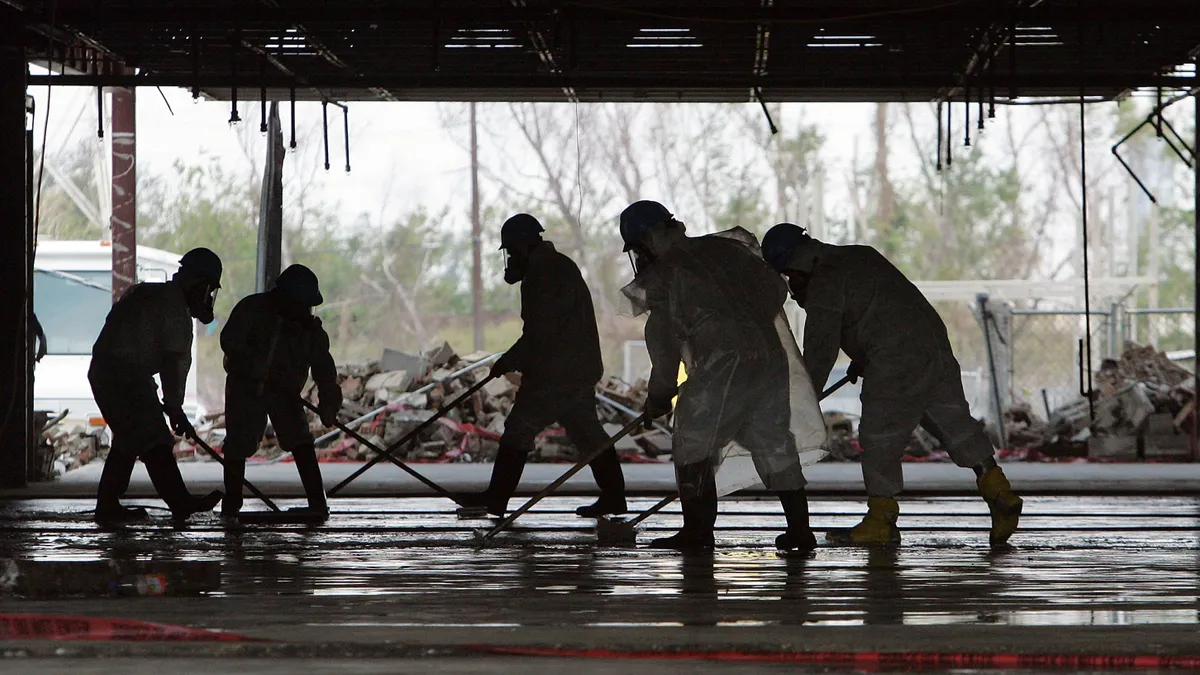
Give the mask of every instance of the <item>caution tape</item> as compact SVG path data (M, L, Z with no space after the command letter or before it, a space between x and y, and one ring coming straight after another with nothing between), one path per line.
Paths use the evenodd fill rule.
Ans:
M161 624L137 620L114 619L67 615L21 614L0 614L0 640L22 640L39 639L62 640L231 642L259 641L257 639L242 635L176 625Z
M472 645L465 648L478 652L499 655L619 659L669 660L704 660L728 662L762 662L837 665L888 669L892 668L1065 669L1200 669L1200 656L1145 655L1047 654L924 652L842 652L820 651L805 652L670 650L656 651L486 645Z

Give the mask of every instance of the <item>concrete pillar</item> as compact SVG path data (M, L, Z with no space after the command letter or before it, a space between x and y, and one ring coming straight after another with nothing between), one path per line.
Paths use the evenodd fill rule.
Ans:
M136 100L134 89L112 88L112 205L111 228L112 260L112 290L114 303L136 280L137 271L136 238Z
M25 102L27 67L22 39L24 30L22 14L0 3L0 196L0 228L3 244L0 248L0 353L0 443L0 487L20 487L26 484L29 463L28 456L32 449L32 364L29 340L32 288L33 241L30 215L27 211L27 181L26 114Z
M277 101L270 104L267 139L267 152L260 198L260 213L257 245L256 292L262 293L270 289L281 270L282 260L282 249L283 167L285 152Z

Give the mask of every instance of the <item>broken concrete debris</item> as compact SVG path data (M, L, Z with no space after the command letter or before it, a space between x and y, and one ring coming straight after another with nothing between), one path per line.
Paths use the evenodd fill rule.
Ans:
M1106 359L1093 378L1092 400L1081 397L1050 412L1048 421L1039 420L1028 403L1017 403L1005 412L1007 446L1011 452L1025 453L1027 458L1089 458L1098 461L1181 458L1192 456L1190 433L1194 423L1195 393L1195 375L1154 348L1127 342L1120 359Z

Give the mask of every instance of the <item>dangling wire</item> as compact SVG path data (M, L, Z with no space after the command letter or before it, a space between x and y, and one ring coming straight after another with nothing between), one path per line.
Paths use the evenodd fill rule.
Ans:
M324 167L326 171L330 171L330 160L329 147L328 126L327 111L328 101L323 100L322 103L323 135L324 153Z
M1093 393L1092 343L1090 293L1090 274L1088 244L1089 240L1088 223L1088 197L1086 135L1086 88L1081 85L1079 99L1081 198L1082 255L1085 321L1085 334L1087 397L1089 405L1089 421L1095 423L1095 403ZM1084 25L1081 19L1079 26L1079 60L1081 73L1084 60ZM1083 3L1078 3L1081 9Z
M296 137L296 90L294 86L289 89L290 115L290 139L289 148L295 150L297 146Z
M344 131L345 153L345 170L348 175L351 172L350 157L350 140L348 120L348 106L346 105L341 106L343 111Z
M937 109L936 113L937 121L937 131L936 170L939 174L943 169L942 156L942 142L944 133L942 112L943 104L940 100L937 103Z

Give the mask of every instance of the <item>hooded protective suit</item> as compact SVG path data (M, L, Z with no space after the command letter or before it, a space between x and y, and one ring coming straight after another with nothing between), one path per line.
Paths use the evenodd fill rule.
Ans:
M926 414L943 436L948 453L958 466L975 467L992 458L994 451L979 421L972 418L963 392L960 367L953 354L944 322L919 290L879 252L868 246L837 246L812 241L804 247L817 247L817 262L807 286L804 358L813 380L824 382L837 359L839 347L854 361L863 366L862 419L859 438L865 450L863 469L868 494L873 497L892 497L902 491L903 479L900 460L913 432Z
M533 449L536 435L557 421L585 455L609 440L596 415L595 386L603 374L603 364L591 293L576 264L567 256L557 251L551 242L540 242L532 249L521 285L522 335L496 365L499 372L513 370L521 372L521 384L505 426L485 501L493 512L501 511L518 485L528 453ZM604 499L619 503L619 511L623 511L624 481L616 451L610 448L589 464Z
M282 448L289 451L313 443L307 416L298 398L311 372L317 387L321 410L335 413L340 408L342 397L328 337L318 317L296 313L289 313L278 290L246 297L235 306L220 335L226 373L226 414L227 432L224 450L231 457L246 459L256 452L268 415Z
M686 499L699 489L694 480L684 480L683 467L712 461L715 465L730 456L748 452L765 488L776 492L798 490L806 484L801 467L824 457L825 426L812 385L781 311L787 296L786 284L758 257L756 239L739 228L714 235L684 239L639 271L634 281L622 290L637 312L650 311L644 334L653 366L648 390L651 400L666 401L678 394L674 420L673 455L680 478L680 495ZM688 378L680 387L676 384L680 361L686 366Z
M187 491L173 456L174 437L164 418L164 410L175 417L181 417L187 375L190 368L193 322L181 283L175 280L163 283L140 283L129 288L113 306L94 346L88 375L95 400L112 434L112 444L100 482L97 509L98 517L113 516L120 508L118 500L127 488L135 460L141 458L159 494L177 516L185 516L197 510L196 500ZM160 404L155 374L161 378L163 392Z

